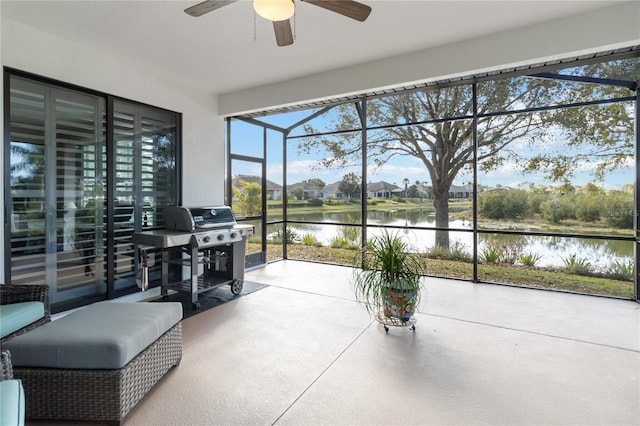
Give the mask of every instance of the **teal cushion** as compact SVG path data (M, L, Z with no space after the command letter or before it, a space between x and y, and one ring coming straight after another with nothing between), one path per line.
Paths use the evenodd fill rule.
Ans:
M5 344L5 348L11 352L13 367L41 367L75 369L120 369L182 319L182 304L177 302L150 303L146 302L133 303L99 302L80 309L10 340Z
M0 337L4 337L40 319L44 317L45 313L43 302L32 301L24 302L2 305L0 305Z
M25 402L24 391L20 380L12 380L0 381L0 425L24 425L25 409Z

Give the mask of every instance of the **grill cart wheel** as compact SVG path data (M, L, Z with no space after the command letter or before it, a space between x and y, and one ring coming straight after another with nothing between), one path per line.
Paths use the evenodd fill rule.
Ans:
M230 284L231 290L231 292L235 295L236 295L240 294L243 288L243 281L238 279L236 279Z

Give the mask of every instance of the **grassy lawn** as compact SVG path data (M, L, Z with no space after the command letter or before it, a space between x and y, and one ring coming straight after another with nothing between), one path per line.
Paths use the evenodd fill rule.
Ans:
M479 264L478 269L478 277L480 281L513 285L628 298L633 298L634 294L633 282L617 280L598 276L585 276L568 273L560 268L530 268L505 264ZM585 234L616 235L630 235L633 231L607 228L599 224L592 224L576 221L566 221L559 224L553 224L539 217L522 220L503 221L480 218L480 229L510 230ZM323 246L319 247L299 244L289 244L287 248L288 258L340 265L352 265L359 254L356 250ZM473 264L460 261L430 258L427 275L433 276L471 280L473 276ZM308 207L305 201L289 203L289 213L316 213L320 210L325 213L352 212L356 215L360 214L360 203L339 203L317 207ZM420 209L434 209L430 200L410 200L395 202L388 200L369 201L368 211L390 211ZM463 200L450 203L450 218L455 219L471 219L472 201ZM267 256L269 261L281 258L281 246L269 244ZM273 203L269 213L281 211L282 205ZM248 250L258 250L259 246L249 242Z
M361 210L359 199L357 203L345 203L325 204L321 207L315 206L308 206L307 201L291 202L287 205L289 213L317 213L320 209L323 213L342 212L353 212L359 214ZM393 202L390 200L375 200L375 202L369 202L368 207L368 211L382 211L409 210L422 208L433 209L432 201L426 199L421 202L418 200L409 200L406 202ZM282 212L282 203L277 201L268 201L268 214L275 211ZM464 202L456 203L452 206L471 208L471 202Z
M552 271L541 269L520 268L506 265L479 265L478 271L479 279L486 282L505 283L523 286L567 291L590 294L613 296L625 298L632 298L634 294L633 289L633 282L616 280L600 277L584 276L557 271Z
M510 265L480 264L478 268L479 280L486 282L501 283L529 287L550 289L598 295L612 296L626 298L633 298L633 282L615 280L602 277L584 276L566 273L561 271L542 268L527 268ZM287 249L288 259L302 260L351 266L359 254L356 250L338 248L307 246L299 244L288 244ZM427 275L433 276L471 280L473 275L473 264L464 262L435 259L429 259ZM269 261L280 258L280 245L270 245L267 256ZM259 249L259 244L249 243L247 249L249 253Z

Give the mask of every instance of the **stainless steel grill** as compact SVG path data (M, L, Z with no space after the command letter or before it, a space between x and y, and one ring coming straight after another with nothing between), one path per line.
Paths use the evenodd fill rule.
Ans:
M149 251L161 251L162 263L161 294L166 297L170 291L190 292L193 309L199 309L198 294L223 285L229 285L233 294L239 294L243 288L246 239L255 233L252 225L237 224L229 206L191 208L180 206L168 206L163 209L163 216L167 229L133 233L132 240L139 249L141 277L138 284L144 292L148 286ZM189 278L169 283L169 264L178 264L189 270ZM170 249L181 248L182 256L177 259L170 259Z
M181 206L166 206L163 210L163 216L165 221L165 225L168 230L183 231L193 232L198 230L228 228L232 227L237 224L231 210L228 206L213 207L189 208Z

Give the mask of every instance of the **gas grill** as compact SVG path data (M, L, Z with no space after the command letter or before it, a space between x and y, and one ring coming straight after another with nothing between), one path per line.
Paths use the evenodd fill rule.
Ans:
M165 298L171 290L191 293L191 300L194 310L199 308L198 294L223 285L229 285L232 293L237 296L243 289L246 239L255 233L253 225L237 224L229 206L200 207L167 206L163 210L165 229L140 232L132 234L132 241L139 249L141 275L138 284L143 291L148 288L148 270L152 262L151 252L161 251L162 262L161 277L161 294ZM178 264L187 267L190 271L188 279L170 283L168 279L170 264ZM170 250L181 248L182 255L177 259L171 259Z

